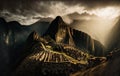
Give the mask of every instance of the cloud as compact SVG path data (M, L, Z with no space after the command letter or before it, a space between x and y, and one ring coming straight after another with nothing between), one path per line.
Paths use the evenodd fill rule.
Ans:
M2 0L0 3L0 16L1 16L7 19L7 21L11 21L14 20L18 21L22 24L31 24L37 21L37 19L33 19L33 17L40 17L45 18L50 17L54 18L59 15L62 16L76 12L79 12L77 13L81 14L85 12L90 13L88 14L93 14L98 15L98 13L105 12L104 9L105 8L110 7L110 6L115 8L110 9L110 11L114 11L117 13L112 13L110 14L115 14L115 16L117 16L119 12L120 6L120 1L118 0L99 0L101 1L96 0L92 1L88 0L74 0L70 2L71 1L61 1L63 0L55 1L47 1L43 0L45 1L37 0L11 0L13 1L6 0ZM108 11L109 13L109 10Z
M108 6L120 6L120 1L118 0L91 0L93 1L89 0L72 0L71 2L67 1L65 1L66 4L70 6L73 5L79 4L86 7L87 11L89 9L102 8Z
M66 5L62 2L55 2L57 1L53 2L55 1L45 2L41 1L43 2L37 2L29 3L31 2L27 3L28 2L21 4L21 2L18 2L15 4L14 2L12 3L6 3L6 6L1 9L0 12L0 16L4 17L5 18L9 21L15 20L21 22L19 23L26 24L24 23L29 24L33 23L37 20L36 19L30 20L33 19L31 18L35 16L38 17L45 17L43 18L50 17L55 18L56 16L61 15L61 16L65 15L69 13L73 13L74 11L71 10L74 9L76 11L83 12L84 7L79 7L79 5L72 6L70 7ZM9 4L13 4L12 6ZM10 8L8 7L9 5L10 7ZM18 5L16 4L18 3Z
M66 1L68 0L64 1L61 0L57 1L59 0L55 1L56 0L52 1L50 1L46 0L48 1L42 0L44 1L40 0L11 0L13 1L5 0L1 0L0 5L0 10L4 10L5 9L11 11L9 12L20 13L18 14L24 13L24 10L39 12L39 13L46 14L47 12L50 13L50 9L52 5L52 8L56 7L59 9L60 8L62 7L57 7L57 4L59 6L63 4L69 7L73 7L77 5L83 6L86 7L87 10L90 9L101 7L110 6L120 6L120 1L118 0L92 0L94 1L86 0L76 0ZM17 10L19 9L20 11Z

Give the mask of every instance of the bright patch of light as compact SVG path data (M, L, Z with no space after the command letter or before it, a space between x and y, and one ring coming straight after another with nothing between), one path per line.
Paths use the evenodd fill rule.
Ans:
M81 24L79 23L75 25L74 25L76 29L80 30L87 33L93 38L99 41L100 41L104 46L109 33L114 26L115 24L118 20L119 19L113 19L109 20L101 18L98 17L98 19L86 21L82 22Z
M79 5L71 6L65 5L64 3L60 2L58 3L52 2L51 6L50 7L49 6L50 10L49 16L51 17L55 17L54 18L59 15L62 16L72 13L76 12L80 13L80 14L85 12L84 8L85 10L85 7Z
M100 10L100 8L92 11L92 13L100 17L109 19L110 18L111 19L116 17L120 15L120 8L114 7L108 7L104 8L101 8Z

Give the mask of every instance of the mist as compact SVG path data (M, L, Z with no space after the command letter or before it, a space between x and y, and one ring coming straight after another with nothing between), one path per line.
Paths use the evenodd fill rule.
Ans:
M84 32L88 34L94 39L98 40L99 41L105 46L106 46L106 40L111 30L115 25L118 20L118 19L115 18L115 19L108 20L104 19L98 19L100 18L97 19L93 20L95 19L91 20L85 20L87 21L79 20L73 21L71 24L72 27L76 29Z

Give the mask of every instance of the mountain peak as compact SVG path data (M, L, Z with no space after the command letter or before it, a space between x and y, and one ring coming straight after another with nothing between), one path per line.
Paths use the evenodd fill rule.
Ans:
M61 16L57 16L54 20L55 22L60 23L64 23L64 22Z
M56 36L55 36L57 33L59 29L67 27L67 26L63 20L61 16L57 16L51 23L48 29L44 35L44 36L47 35L48 35L55 40Z
M0 23L5 23L6 22L4 18L0 17Z
M62 17L61 16L57 16L56 19L58 20L62 20Z

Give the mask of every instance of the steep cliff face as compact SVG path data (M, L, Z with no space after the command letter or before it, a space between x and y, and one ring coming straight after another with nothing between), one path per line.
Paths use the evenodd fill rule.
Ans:
M3 76L7 76L9 73L9 67L10 69L9 64L9 54L8 51L9 53L8 49L9 50L7 45L6 44L5 40L6 42L6 36L8 28L8 27L5 26L6 22L3 18L0 18L0 54L1 58L0 56L0 62L3 62L1 63L0 64L0 75Z
M101 43L93 39L87 34L81 31L76 30L70 27L64 22L60 16L57 16L55 20L52 21L48 29L44 35L44 36L48 35L49 36L57 42L59 43L63 43L78 47L78 48L86 50L90 53L97 56L102 56L105 49Z
M64 41L66 34L67 30L66 32L67 28L67 26L66 25L60 16L57 16L55 20L52 21L48 29L44 35L49 35L50 37L58 42L60 42Z

